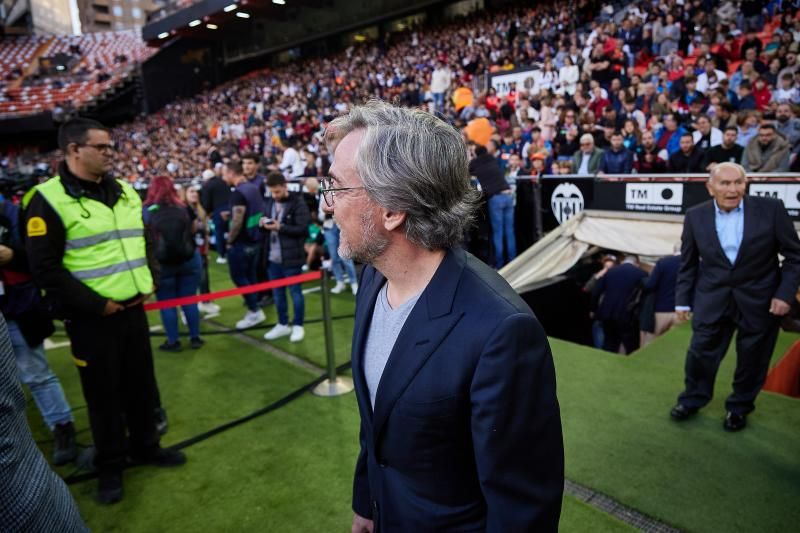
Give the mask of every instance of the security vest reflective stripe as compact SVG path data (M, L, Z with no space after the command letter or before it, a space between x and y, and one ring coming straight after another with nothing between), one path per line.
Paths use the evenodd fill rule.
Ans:
M44 198L59 216L66 231L66 241L62 265L76 278L102 296L122 302L139 294L149 294L152 290L153 282L147 261L141 200L135 190L127 184L118 180L123 192L112 209L99 201L84 197L78 199L68 195L58 175L35 188Z

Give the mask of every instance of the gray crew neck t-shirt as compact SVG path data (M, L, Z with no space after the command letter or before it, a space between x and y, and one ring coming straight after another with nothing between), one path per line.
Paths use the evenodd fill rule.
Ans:
M364 372L370 396L371 404L374 410L376 396L381 377L398 336L406 320L420 297L421 293L413 297L395 309L389 305L387 292L389 283L384 283L377 297L367 338L364 359Z

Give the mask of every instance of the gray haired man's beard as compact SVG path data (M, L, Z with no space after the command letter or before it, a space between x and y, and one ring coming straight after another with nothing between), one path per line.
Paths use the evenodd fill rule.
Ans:
M368 212L363 212L360 217L361 221L360 245L356 248L352 248L346 243L346 239L340 237L340 241L338 249L338 254L343 258L367 264L373 264L375 260L383 254L388 246L389 241L378 234L375 225Z

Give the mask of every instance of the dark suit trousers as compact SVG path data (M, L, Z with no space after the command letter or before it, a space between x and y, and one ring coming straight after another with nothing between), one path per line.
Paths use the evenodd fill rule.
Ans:
M700 408L709 403L713 395L714 383L719 366L727 351L734 333L738 329L736 339L737 362L733 382L733 391L726 401L726 410L739 414L746 414L754 410L755 399L764 384L769 367L769 362L774 349L779 328L779 320L772 320L769 326L759 331L747 331L738 326L732 318L726 317L711 325L705 324L693 324L693 334L685 365L685 389L681 394L678 401L687 407Z
M639 348L639 333L638 326L633 320L603 320L602 323L604 338L603 349L610 352L619 353L620 343L624 347L626 354L630 354L634 351Z

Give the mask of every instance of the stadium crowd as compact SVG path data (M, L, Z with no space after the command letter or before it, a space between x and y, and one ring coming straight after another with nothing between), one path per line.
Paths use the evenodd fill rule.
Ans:
M125 157L119 158L114 172L142 184L158 174L191 181L218 164L252 151L262 156L265 169L281 169L288 178L323 175L330 161L319 140L327 122L352 104L374 96L412 106L426 106L447 119L472 139L470 121L487 118L493 131L487 147L507 174L556 173L698 172L719 161L741 161L748 170L764 172L795 170L800 146L799 81L800 24L795 6L784 4L782 13L757 1L636 2L612 19L613 6L586 0L476 14L444 26L420 27L391 36L386 42L354 45L339 55L300 62L281 69L258 72L170 105L160 111L115 129L114 139ZM537 67L534 86L499 95L493 87L481 92L485 73L529 67ZM507 166L512 153L520 156L517 168ZM452 96L463 89L470 93L466 101ZM57 160L48 155L36 162Z

